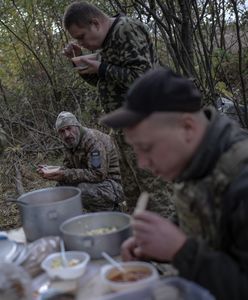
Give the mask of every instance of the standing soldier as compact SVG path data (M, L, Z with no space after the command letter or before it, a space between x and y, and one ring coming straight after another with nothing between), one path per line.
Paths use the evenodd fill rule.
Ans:
M156 65L157 61L152 40L147 28L137 20L121 15L110 17L93 5L86 2L75 2L67 7L64 16L64 26L71 36L76 40L78 44L70 43L64 50L65 55L70 58L81 56L79 61L88 67L78 72L85 81L92 85L97 86L99 100L105 112L109 112L121 106L124 100L124 97L129 87L135 79ZM134 156L131 150L124 141L123 135L118 131L115 137L119 148L121 159L121 169L123 173L124 187L125 193L127 197L128 206L132 209L135 204L141 189L138 181L136 177L137 168L134 161L130 161L130 157ZM97 56L89 57L82 56L82 48L92 51L98 50L100 55L100 61Z
M151 38L145 26L140 22L125 16L119 15L114 17L110 17L93 5L85 2L73 2L66 10L64 17L64 24L65 28L69 33L79 44L70 43L64 50L66 56L70 58L82 55L82 48L92 51L99 50L101 60L81 56L80 61L85 64L89 67L78 72L84 80L98 88L98 96L105 112L109 112L121 106L127 90L134 80L153 67L156 62L156 58Z
M65 148L65 155L63 167L54 170L50 170L45 166L40 166L37 171L45 179L58 181L59 185L65 185L76 186L80 188L82 192L82 198L83 206L86 210L91 212L107 210L120 210L120 204L123 199L123 189L122 189L118 154L111 137L97 130L83 127L72 113L63 111L58 115L55 126L59 136L64 144Z

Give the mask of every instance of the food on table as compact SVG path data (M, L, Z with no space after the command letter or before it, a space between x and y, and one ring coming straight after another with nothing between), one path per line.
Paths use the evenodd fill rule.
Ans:
M63 267L63 263L61 258L55 258L51 263L51 268L55 269L56 268L61 268ZM67 261L67 267L73 267L79 264L80 262L80 260L78 259L71 259Z
M104 227L88 230L83 232L82 235L86 235L90 236L101 235L115 232L117 231L117 227L116 226L113 226L109 227Z
M32 295L31 286L31 279L27 272L26 273L25 269L12 263L0 263L0 299L3 300L31 300Z
M143 268L142 269L138 268L140 269L135 269L127 270L124 272L118 271L108 275L108 279L115 282L132 282L140 280L148 277L151 275L151 271L147 269Z

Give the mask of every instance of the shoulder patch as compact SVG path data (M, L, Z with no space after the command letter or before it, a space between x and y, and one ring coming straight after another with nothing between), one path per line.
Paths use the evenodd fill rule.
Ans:
M91 166L95 169L99 169L101 166L101 160L100 151L96 150L94 152L93 150L90 154L90 160Z

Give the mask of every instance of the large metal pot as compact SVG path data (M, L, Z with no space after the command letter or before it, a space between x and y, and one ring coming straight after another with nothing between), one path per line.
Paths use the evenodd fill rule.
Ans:
M60 235L59 227L61 223L70 218L82 214L81 191L77 187L54 187L41 189L26 193L18 198L17 203L20 201L19 206L20 204L21 217L23 228L28 241L32 241L44 236L55 235Z
M103 250L112 256L120 255L120 247L123 241L127 239L131 234L131 224L130 226L131 217L126 214L118 212L98 212L96 213L91 213L76 217L70 219L61 224L60 228L67 250L79 250L87 252L91 257L93 259L98 259L102 257L101 254ZM95 229L103 228L107 228L109 227L115 227L116 229L114 232L110 233L88 236L86 233Z

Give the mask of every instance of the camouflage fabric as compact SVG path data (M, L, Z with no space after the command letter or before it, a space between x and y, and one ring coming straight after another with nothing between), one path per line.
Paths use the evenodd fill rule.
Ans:
M135 79L157 64L157 60L152 41L147 29L140 21L123 16L118 16L114 24L110 29L100 52L101 58L101 64L98 75L83 75L82 77L89 83L93 85L97 85L98 91L98 96L103 108L106 113L111 111L121 106L126 92Z
M235 143L219 157L218 161L213 169L205 177L200 180L187 180L187 181L175 184L174 188L175 192L174 199L180 226L188 236L191 236L206 241L208 245L215 249L219 249L221 241L219 235L221 216L222 213L221 206L223 195L229 185L241 171L244 165L248 163L248 140L244 139ZM233 132L233 136L235 136L236 131L234 128Z
M241 170L244 164L248 162L248 139L237 143L221 156L216 166L209 176L203 179L200 183L193 181L176 185L175 189L176 193L175 201L180 222L180 227L189 235L203 239L214 248L218 250L220 241L218 234L218 232L220 225L221 212L220 207L223 194L229 184ZM213 201L209 202L209 192L210 190L213 197Z
M150 69L157 65L157 59L152 40L146 27L140 21L119 15L112 27L111 27L100 52L101 58L101 64L98 75L94 74L90 75L83 75L82 78L92 85L97 86L98 92L98 97L103 109L107 113L121 106L125 95L129 87L133 82L137 78ZM123 136L120 132L116 132L115 135L116 142L120 155L121 170L125 197L129 212L132 212L141 190L147 190L153 194L157 187L159 192L163 200L165 198L161 190L161 186L167 185L149 173L138 168L134 156L132 149L125 142ZM167 211L167 205L166 201L159 201L157 197L149 201L149 208L160 213ZM149 185L146 184L149 180Z
M72 113L64 111L62 111L58 116L56 120L55 127L57 131L62 128L68 126L78 126L80 127L81 125L77 119Z
M142 191L146 191L150 194L147 208L151 211L156 212L165 217L172 216L175 212L174 204L171 199L172 187L171 183L166 183L160 178L154 176L149 172L143 169L138 168L136 158L132 148L125 142L123 133L117 132L113 133L118 147L120 158L120 163L122 180L123 186L128 212L132 213L136 205L137 200L141 192Z
M138 198L142 190L142 188L137 177L137 169L138 169L136 161L135 156L131 147L126 143L124 139L124 135L120 132L112 132L117 145L119 151L120 163L120 167L125 197L126 204L128 209L128 212L132 213L135 207Z
M82 190L82 200L83 208L88 212L93 212L111 210L122 210L121 203L123 199L123 192L122 185L113 180L106 180L100 183L81 183L77 185Z
M4 130L3 130L1 126L0 127L0 154L3 152L7 142L6 134Z
M112 140L111 137L97 130L83 127L80 127L81 133L81 137L79 145L75 150L65 148L65 156L64 163L65 169L64 174L64 180L63 184L70 185L76 185L81 188L82 192L83 206L84 204L84 196L92 197L92 201L98 201L102 202L101 209L113 209L114 204L123 201L123 193L122 188L118 153ZM87 204L88 208L92 211L89 204ZM98 205L92 205L95 207Z

